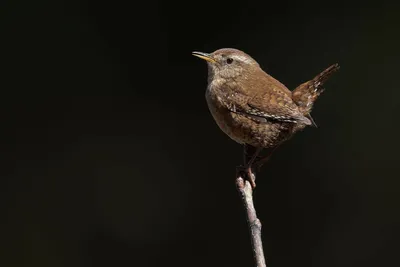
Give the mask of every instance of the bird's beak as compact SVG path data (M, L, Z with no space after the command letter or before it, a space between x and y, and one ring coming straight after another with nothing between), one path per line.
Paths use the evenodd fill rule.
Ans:
M192 55L196 56L207 61L212 63L216 63L216 62L212 56L211 54L200 52L192 52Z

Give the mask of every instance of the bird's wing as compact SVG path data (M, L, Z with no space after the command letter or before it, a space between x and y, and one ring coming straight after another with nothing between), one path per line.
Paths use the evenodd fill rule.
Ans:
M302 114L297 106L293 101L291 97L291 92L283 85L269 76L265 76L267 79L253 79L248 85L254 88L260 88L256 92L254 89L245 91L241 90L234 90L235 97L231 98L225 105L231 112L240 113L252 119L260 122L273 121L291 122L294 123L300 122L310 126L311 121ZM223 99L229 99L228 95Z
M303 115L299 110L297 106L293 101L290 96L283 91L276 87L272 87L271 90L265 91L257 94L249 100L247 104L249 108L246 111L247 113L269 119L287 122L291 122L295 123L299 122L304 123L308 125L311 124L310 120Z

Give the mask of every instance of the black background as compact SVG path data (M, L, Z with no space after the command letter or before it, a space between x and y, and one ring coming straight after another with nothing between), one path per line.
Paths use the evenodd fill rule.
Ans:
M398 122L399 118L399 7L383 2L315 1L311 2L265 1L222 2L206 1L188 2L122 1L2 1L1 6L1 147L1 209L5 217L1 228L0 266L252 266L252 257L245 217L234 183L235 166L241 162L241 146L233 142L218 129L209 112L204 98L207 71L205 62L191 56L191 51L211 52L222 47L233 47L243 50L256 59L265 70L292 89L334 63L339 62L342 70L331 78L314 108L313 116L319 128L307 128L279 149L258 176L255 203L263 228L264 249L270 267L289 266L399 266L400 202Z

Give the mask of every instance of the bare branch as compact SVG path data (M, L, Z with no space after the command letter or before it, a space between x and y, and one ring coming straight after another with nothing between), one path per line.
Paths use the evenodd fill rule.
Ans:
M243 178L241 172L238 172L236 179L236 185L239 192L241 196L243 204L245 208L248 226L249 227L252 247L254 259L257 267L266 267L266 264L263 249L261 235L261 221L257 218L256 211L254 207L253 198L253 190L248 178L247 180Z

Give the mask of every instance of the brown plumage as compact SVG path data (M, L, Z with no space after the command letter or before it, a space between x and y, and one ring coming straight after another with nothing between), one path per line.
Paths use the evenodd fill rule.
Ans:
M220 129L232 139L239 143L257 148L274 148L289 138L296 132L313 123L310 113L314 102L323 90L322 85L332 73L340 67L336 63L310 81L303 83L292 92L283 84L262 70L258 63L251 57L240 50L228 48L224 48L209 54L196 52L192 54L208 61L208 84L206 92L206 99L212 115Z
M310 114L314 103L318 97L324 90L323 85L331 75L339 69L339 64L334 64L329 67L321 73L311 80L301 84L297 88L293 90L292 95L293 100L299 108L300 112L312 120L311 116ZM315 126L317 125L312 121Z

